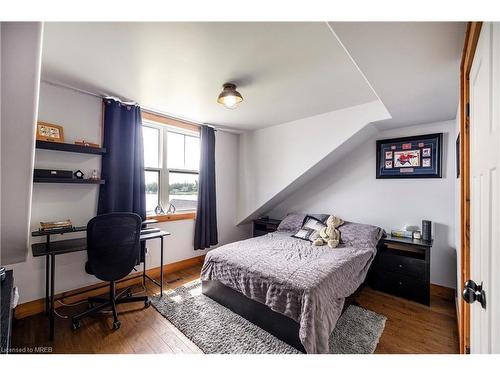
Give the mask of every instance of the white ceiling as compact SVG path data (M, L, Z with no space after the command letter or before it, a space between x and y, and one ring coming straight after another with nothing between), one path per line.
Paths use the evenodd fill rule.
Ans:
M372 22L343 23L331 21L330 25L367 78L393 117L376 125L381 128L396 127L454 119L457 112L459 89L459 73L461 53L465 35L465 23L447 22L402 22L398 23Z
M275 23L45 23L41 79L65 84L85 90L136 101L143 106L188 119L240 129L255 129L369 102L378 99L326 23ZM227 110L215 101L225 81L235 82L245 101L235 110Z

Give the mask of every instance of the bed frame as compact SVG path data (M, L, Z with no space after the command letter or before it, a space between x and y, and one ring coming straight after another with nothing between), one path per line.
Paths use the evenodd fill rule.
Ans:
M222 305L256 325L270 333L279 339L287 343L298 350L305 353L305 350L299 338L299 323L288 317L272 310L267 306L261 303L255 301L216 280L202 281L202 293ZM346 298L342 313L352 304L356 304L355 299L361 292L364 282L354 294Z

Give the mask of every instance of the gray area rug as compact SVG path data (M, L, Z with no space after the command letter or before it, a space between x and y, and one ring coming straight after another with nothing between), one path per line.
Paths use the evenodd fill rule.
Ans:
M250 322L209 298L201 294L201 283L198 279L164 294L163 298L155 297L151 301L155 308L187 337L197 345L204 353L211 354L301 354L297 350ZM360 307L351 305L342 315L330 337L330 354L369 354L374 352L385 326L386 317Z

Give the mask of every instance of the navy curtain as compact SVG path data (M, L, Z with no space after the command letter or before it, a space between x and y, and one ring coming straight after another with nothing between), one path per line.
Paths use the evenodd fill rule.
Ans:
M195 229L194 248L195 250L207 248L218 243L217 219L216 214L216 187L215 164L215 132L213 128L206 126L202 126L200 130L200 138L201 142L200 155L199 187Z
M106 184L100 186L97 214L119 212L132 212L138 214L144 221L146 217L144 163L141 111L139 106L120 102L113 99L107 98L103 100L104 106L104 141L103 145L107 151L102 158L102 168L101 175Z

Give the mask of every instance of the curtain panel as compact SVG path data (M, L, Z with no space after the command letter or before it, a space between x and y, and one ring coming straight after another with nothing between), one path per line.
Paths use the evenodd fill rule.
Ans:
M207 126L202 126L200 130L200 139L201 143L200 154L199 189L195 228L194 250L202 250L218 243L217 217L216 210L216 185L215 162L215 130Z
M132 212L138 214L144 221L146 217L144 161L141 112L139 106L120 102L114 99L107 98L103 100L104 106L104 140L103 145L107 151L102 158L102 168L101 175L106 184L100 186L97 214L117 212Z

